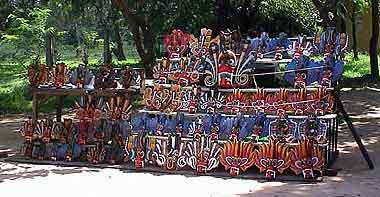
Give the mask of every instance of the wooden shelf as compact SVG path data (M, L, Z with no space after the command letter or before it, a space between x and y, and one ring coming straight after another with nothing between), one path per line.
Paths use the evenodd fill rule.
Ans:
M119 94L123 94L136 93L140 91L134 88L124 89L88 89L68 88L37 88L29 87L28 90L32 95L36 94L36 95L57 96L81 96L85 95L89 93L92 93L98 96L111 96Z
M254 88L239 88L231 89L213 88L215 89L211 88L198 87L200 90L205 91L209 91L214 90L218 92L235 92L233 91L238 90L241 92L251 93L255 93L260 89ZM277 92L281 90L281 88L263 88L267 93ZM307 86L305 89L308 91L314 92L318 90L319 88L320 87L312 86ZM288 92L297 92L303 89L291 88L282 88ZM171 88L171 87L176 84L158 84L161 86L165 88ZM184 86L180 88L186 90L190 90L194 87L190 86ZM154 87L154 83L148 83L150 84L146 84L146 87ZM326 88L326 90L330 92L336 90L333 88Z
M169 139L168 135L164 135L166 134L162 135L149 135L146 137L151 138L158 140L169 140ZM190 142L194 141L193 137L189 136L183 136L179 139L181 139L181 141L185 141ZM268 141L263 141L259 142L251 143L255 146L259 146L264 144L268 144L270 142ZM327 147L328 145L327 143L323 143L317 144L317 143L312 146L317 147ZM219 139L216 141L220 144L223 144L228 142L228 140L226 139ZM290 147L299 145L300 144L296 142L292 143L287 143L287 145L292 146ZM134 136L138 136L138 134L131 134Z
M188 117L194 117L210 115L211 114L203 113L196 113L178 112L164 112L160 111L142 110L137 111L140 113L155 114L153 115L162 114L171 115L173 116L179 114L177 113L181 113ZM333 113L334 114L329 114L316 117L319 119L324 119L326 120L333 119L337 118L337 114ZM306 119L309 117L307 116L301 116L289 115L288 118L291 119ZM223 117L234 117L238 115L222 114L220 115ZM277 118L280 116L270 115L266 115L267 118ZM243 115L242 113L242 117L249 117L249 115Z

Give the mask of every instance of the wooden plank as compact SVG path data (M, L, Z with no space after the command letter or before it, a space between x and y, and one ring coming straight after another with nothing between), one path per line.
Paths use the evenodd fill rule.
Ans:
M242 89L238 88L234 89L224 89L218 88L214 89L210 88L199 88L200 90L205 91L209 91L214 90L218 92L233 92L237 90L238 90L243 93L246 92L251 93L255 93L261 88L248 88ZM291 88L263 88L267 93L271 93L280 91L282 89L286 90L288 92L297 92L303 89ZM305 89L310 92L315 92L319 90L319 87L311 86L307 86ZM158 84L161 86L165 88L170 88L174 85L172 84ZM183 86L185 87L181 87L181 89L193 89L193 87L191 86ZM145 86L149 87L154 87L154 83L150 83ZM330 92L334 90L334 88L326 88L327 91Z
M174 116L180 113L184 114L185 116L194 117L210 115L211 114L203 113L196 113L178 112L168 112L156 111L146 110L142 109L144 110L138 110L139 113L144 113L157 115L158 114L162 114ZM325 115L316 117L319 119L328 120L335 119L337 118L337 114L329 114ZM290 119L307 119L308 117L309 116L304 116L288 115L290 116L286 116ZM234 117L238 115L228 114L221 114L221 116L226 117ZM267 118L275 119L273 118L279 118L279 116L273 115L266 115ZM250 117L250 115L242 115L242 117Z
M258 59L254 62L256 63L263 64L274 64L272 65L287 64L289 63L293 60L291 59L285 59L277 60L269 58L261 58L263 59Z
M89 93L94 93L95 95L102 96L113 96L118 94L137 93L138 93L138 90L130 88L131 89L99 89L95 90L77 89L66 89L46 88L30 88L30 92L33 94L39 95L58 96L81 96L85 95Z

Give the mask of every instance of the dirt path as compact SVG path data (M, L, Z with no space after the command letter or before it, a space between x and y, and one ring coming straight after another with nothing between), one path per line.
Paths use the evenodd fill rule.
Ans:
M380 196L380 163L380 157L378 153L380 150L380 131L379 127L380 119L380 92L369 90L350 90L342 93L342 99L347 110L350 114L358 131L364 142L375 165L375 170L369 170L351 134L345 124L341 124L339 134L339 144L340 156L334 167L340 169L339 175L335 177L325 177L324 182L315 184L284 183L278 182L260 182L253 180L225 179L198 177L188 177L180 175L155 176L152 178L146 178L153 176L148 173L121 173L116 170L108 170L35 166L23 164L13 164L5 163L0 161L0 188L6 189L10 192L9 188L16 187L19 182L31 187L40 180L45 180L46 178L57 181L71 179L78 176L77 172L90 175L81 177L91 183L91 179L100 181L104 180L103 175L108 174L118 178L116 180L123 180L127 181L132 178L140 179L148 184L157 184L166 187L168 183L180 185L186 183L183 187L190 188L199 188L198 193L191 191L185 195L208 196L216 196L238 194L242 196L303 196L307 195L316 196ZM22 116L17 118L13 117L0 119L0 149L9 149L17 150L21 140L17 133ZM167 188L164 194L176 196L175 190L171 191ZM30 182L24 183L27 178L33 178ZM112 182L112 184L118 185L120 182ZM57 174L66 176L56 177ZM0 189L0 194L4 191L8 191ZM139 190L142 194L144 194L143 190ZM132 192L139 189L135 188Z

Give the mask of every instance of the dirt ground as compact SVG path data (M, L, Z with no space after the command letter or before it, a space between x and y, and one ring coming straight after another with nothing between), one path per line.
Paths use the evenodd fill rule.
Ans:
M74 191L76 195L93 196L109 195L119 191L123 193L137 195L176 196L180 194L184 196L314 196L334 196L338 197L349 196L380 196L380 170L378 166L380 159L379 151L380 147L380 132L379 128L380 116L380 91L376 89L344 90L341 98L357 129L375 165L375 170L369 170L352 136L345 123L340 124L339 139L340 156L333 168L340 169L338 176L332 177L325 177L323 182L311 184L287 182L265 182L253 180L227 179L208 177L191 177L179 175L158 175L147 173L138 173L132 172L124 173L118 170L106 169L74 168L51 166L37 166L25 164L5 163L0 158L0 196L15 196L35 194L50 196L50 191L55 193L55 196L65 196ZM0 150L10 149L16 152L22 140L18 135L17 131L24 116L5 116L0 119ZM107 191L96 189L87 190L89 188L94 188L107 186ZM142 188L150 188L149 191ZM70 188L70 190L63 189Z

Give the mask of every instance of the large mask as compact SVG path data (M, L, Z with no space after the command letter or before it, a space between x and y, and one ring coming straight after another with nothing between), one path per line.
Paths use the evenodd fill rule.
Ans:
M253 144L251 143L247 143L240 141L235 141L233 142L229 141L224 144L224 145L221 152L219 157L220 163L224 166L226 170L229 170L230 175L233 176L237 176L244 172L255 163L255 157L253 149Z

